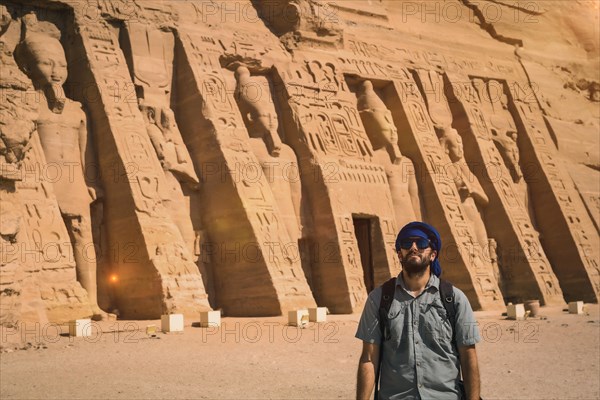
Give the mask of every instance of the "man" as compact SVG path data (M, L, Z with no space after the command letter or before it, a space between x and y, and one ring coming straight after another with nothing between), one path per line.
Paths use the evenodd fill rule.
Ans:
M467 399L479 399L480 385L478 365L475 345L480 339L474 315L466 296L462 291L454 287L455 326L453 330L439 292L441 268L438 258L441 247L441 238L434 227L422 222L411 222L402 228L397 237L395 246L403 269L395 280L395 291L388 314L389 337L383 340L379 324L379 311L383 287L378 287L369 294L355 337L363 340L363 348L358 367L357 386L357 399L368 399L373 391L380 355L380 346L383 346L380 376L379 399L461 399L459 385L461 369Z

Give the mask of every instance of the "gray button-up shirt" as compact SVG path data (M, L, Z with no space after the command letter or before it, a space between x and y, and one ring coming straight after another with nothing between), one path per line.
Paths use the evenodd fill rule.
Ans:
M383 353L380 378L380 399L434 399L439 400L450 399L455 400L460 398L457 384L460 377L460 363L457 350L452 344L452 330L439 293L439 278L432 274L423 292L415 298L408 292L400 274L397 279L394 298L388 316L390 322L391 336L389 340L383 342ZM464 293L454 286L456 313L455 337L457 346L474 345L480 341L479 330L471 307ZM382 341L378 317L382 288L378 287L369 294L357 331L356 337L366 342L381 345Z

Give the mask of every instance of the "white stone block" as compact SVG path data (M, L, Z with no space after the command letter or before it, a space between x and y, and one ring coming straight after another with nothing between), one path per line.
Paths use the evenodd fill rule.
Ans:
M219 327L221 323L221 311L206 311L200 313L200 326L203 327Z
M83 337L92 336L92 330L91 319L79 319L77 320L73 320L69 321L69 335L76 337Z
M309 321L314 322L326 322L327 316L327 308L325 307L319 307L315 308L310 308L308 309L309 313Z
M507 318L510 319L521 320L525 318L525 312L524 305L522 304L511 304L510 302L507 306Z
M146 328L146 334L151 337L155 337L157 332L157 326L155 325L147 325Z
M583 310L584 302L582 301L576 301L574 302L570 302L568 305L568 309L570 314L583 314Z
M290 311L288 311L288 323L289 325L294 326L303 327L308 324L309 318L309 314L308 310L304 309Z
M161 320L161 328L162 332L183 332L184 328L184 318L182 314L169 314L167 315L162 315Z

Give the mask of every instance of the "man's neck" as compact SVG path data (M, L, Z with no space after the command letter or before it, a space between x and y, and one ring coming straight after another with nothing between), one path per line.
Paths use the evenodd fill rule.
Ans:
M405 285L408 290L413 293L420 294L425 288L430 278L430 267L426 267L428 268L421 274L409 274L406 270L402 269L402 277Z

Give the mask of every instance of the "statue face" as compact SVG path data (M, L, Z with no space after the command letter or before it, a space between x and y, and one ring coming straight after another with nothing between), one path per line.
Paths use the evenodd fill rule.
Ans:
M463 150L463 146L462 139L458 133L455 129L449 129L447 133L446 132L447 138L446 145L449 156L452 161L455 162L463 158L464 155Z
M28 63L30 70L30 76L33 81L43 86L50 85L62 85L66 81L67 75L67 64L63 48L59 41L55 39L49 38L47 40L31 42L29 45L32 59Z
M172 129L170 130L176 129L176 127L174 115L173 111L169 108L163 108L162 110L161 121L161 125L166 129Z
M262 113L258 116L257 120L259 126L263 127L266 131L273 132L277 132L278 128L278 116L272 113Z
M155 124L156 118L156 111L154 107L140 105L139 108L141 112L146 124Z
M398 136L397 129L394 125L391 112L389 109L385 109L383 117L385 121L384 128L382 131L382 133L386 140L390 142L393 145L397 145L398 141Z
M376 150L387 145L391 145L396 146L398 143L398 138L397 129L393 122L391 110L378 108L376 109L365 110L360 112L366 130L372 142L374 149Z
M503 109L508 110L508 98L506 94L502 93L500 97L500 102L503 108Z
M281 140L278 133L278 118L276 113L262 113L257 116L257 124L259 128L251 136L257 135L261 137L264 141L270 154L273 156L278 156L281 149Z

